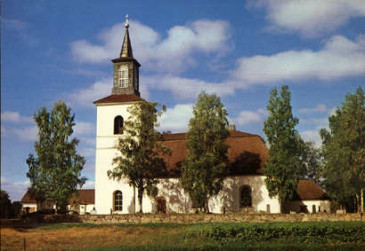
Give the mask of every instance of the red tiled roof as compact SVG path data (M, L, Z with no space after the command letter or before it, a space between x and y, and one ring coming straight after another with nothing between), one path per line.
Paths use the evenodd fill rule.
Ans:
M24 195L21 200L21 203L37 203L37 201L31 196L29 191L27 191Z
M227 155L230 163L230 174L263 174L263 166L266 162L268 157L268 151L260 136L238 131L230 131L230 136L226 139L229 146ZM186 133L178 133L174 134L164 134L162 143L171 150L171 156L164 156L164 157L169 175L174 176L178 176L179 165L183 159L187 157Z
M327 198L325 193L314 181L308 180L299 180L298 182L297 189L297 193L300 199L303 200L319 200Z
M95 199L95 190L93 189L80 189L82 190L77 190L77 191L74 196L70 199L71 204L77 203L80 204L96 204L94 203ZM27 191L21 200L21 203L37 203L37 201L30 195L29 191Z
M95 104L110 103L127 102L139 101L143 99L137 95L133 94L121 94L119 95L111 95L98 100L93 102Z
M95 204L95 189L80 189L82 190L77 190L77 192L73 198L71 199L72 201L70 202L75 203L88 205L91 204Z

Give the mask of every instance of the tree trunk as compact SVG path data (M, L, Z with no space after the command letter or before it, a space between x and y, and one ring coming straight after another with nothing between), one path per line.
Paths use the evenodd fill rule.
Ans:
M282 214L284 210L283 209L284 205L283 207L283 203L279 198L280 212Z
M142 188L138 188L138 197L139 209L139 213L143 213L142 207L143 193L144 189Z
M361 188L360 197L361 195L360 201L361 199L361 213L364 213L364 190L365 189Z
M356 213L361 212L361 202L360 204L361 199L359 195L357 193L356 195L356 212L358 212Z
M205 213L208 213L209 215L209 208L208 204L208 200L207 198L204 204L205 206Z

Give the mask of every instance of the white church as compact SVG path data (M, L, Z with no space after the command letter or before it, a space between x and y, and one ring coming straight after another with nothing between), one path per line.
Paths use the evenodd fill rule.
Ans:
M114 65L114 78L111 95L100 99L94 102L97 108L96 153L95 180L95 206L97 214L132 214L139 211L136 190L128 184L128 180L124 179L119 181L108 178L107 171L113 169L112 161L118 154L117 147L118 139L123 136L123 127L125 120L129 118L128 108L141 100L139 89L139 69L141 65L133 56L131 41L128 30L129 26L128 19L125 25L125 33L120 56L112 61ZM280 206L277 198L270 198L265 183L265 178L263 170L268 157L268 150L260 136L235 130L235 126L230 126L230 135L227 140L229 145L228 156L230 163L230 174L225 178L223 188L217 196L210 198L209 203L209 210L213 213L236 212L256 212L279 213ZM166 134L161 142L172 150L171 156L165 157L168 173L166 177L159 179L158 196L152 197L145 194L143 198L143 213L192 213L196 210L188 195L179 185L179 179L178 166L181 160L187 156L186 133ZM318 212L329 212L330 203L322 189L312 181L300 179L297 190L297 199L290 204L290 211L313 213Z

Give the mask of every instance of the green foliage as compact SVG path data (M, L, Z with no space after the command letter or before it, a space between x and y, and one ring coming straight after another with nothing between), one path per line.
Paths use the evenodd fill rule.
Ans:
M301 160L303 164L303 166L301 178L312 180L317 184L321 184L321 178L323 178L323 159L321 151L319 148L316 148L313 142L303 142L302 145L302 149Z
M251 244L260 242L280 240L287 240L288 242L321 244L355 243L365 243L365 222L311 222L309 223L227 223L201 224L191 227L186 233L186 238L197 237L203 237L222 242L232 239L244 241Z
M30 191L37 201L41 202L54 203L57 209L64 209L68 203L69 200L76 190L78 186L82 186L87 178L81 177L81 171L85 162L83 157L75 152L79 141L75 138L70 138L73 132L74 120L74 115L71 115L71 108L67 107L63 101L58 101L50 113L46 108L42 108L33 116L38 128L38 140L34 144L36 155L30 154L26 162L27 162L29 169L27 176L30 180L31 184Z
M268 118L264 123L264 129L269 145L269 157L267 165L264 170L267 177L265 181L271 197L278 195L280 203L282 204L292 199L295 193L299 176L302 172L301 155L302 142L298 133L295 128L298 123L298 119L292 116L292 108L290 103L291 99L291 95L288 86L282 86L280 95L275 87L271 92L267 107L269 114Z
M226 155L228 148L226 140L229 134L228 129L227 111L221 102L220 98L215 95L210 95L203 92L199 95L196 105L193 110L194 117L189 121L189 130L187 134L187 146L188 150L187 159L183 162L181 182L183 188L189 193L190 197L196 204L199 208L208 211L208 207L207 202L209 197L218 193L221 189L223 180L227 171L227 159Z
M365 96L362 88L358 88L355 94L347 94L341 107L337 108L335 114L329 117L329 130L321 129L321 135L323 143L323 151L325 163L323 174L325 179L324 184L327 192L333 200L343 205L356 196L359 201L360 190L365 188Z
M0 218L8 218L10 210L11 205L11 201L10 201L8 193L4 190L1 189L0 192Z
M162 157L164 154L168 154L171 152L159 142L163 136L155 130L155 126L158 126L157 121L165 109L164 105L158 112L158 104L148 102L144 100L130 107L126 110L130 113L130 117L125 121L124 135L119 138L118 150L121 154L112 161L117 166L112 170L108 171L108 177L119 180L124 177L128 179L130 185L137 188L138 194L140 212L142 212L142 204L143 192L146 190L153 194L155 190L154 187L158 182L157 178L163 176L166 172L166 165Z

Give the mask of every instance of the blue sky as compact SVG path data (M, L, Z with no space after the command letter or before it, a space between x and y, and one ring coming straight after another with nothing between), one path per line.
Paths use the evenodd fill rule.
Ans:
M192 108L198 94L202 90L220 95L228 111L230 120L239 130L262 135L263 122L267 116L266 105L270 90L284 84L289 85L292 95L293 112L300 120L297 128L304 139L313 141L320 145L318 130L328 126L328 117L343 100L346 94L355 91L358 86L365 87L365 1L361 0L277 0L239 1L235 0L219 1L146 1L28 0L4 0L2 4L1 37L1 187L10 193L11 200L20 200L30 182L26 179L27 166L25 161L29 153L34 152L33 145L38 133L31 117L42 105L50 109L57 100L63 99L71 106L76 118L75 136L81 140L78 150L87 160L83 173L89 180L85 186L93 188L95 155L95 129L96 109L92 102L111 93L113 69L110 59L116 58L119 54L124 32L124 16L128 13L130 17L130 34L135 58L142 64L140 71L140 85L142 97L167 105L168 109L161 121L161 129L176 132L186 131Z

